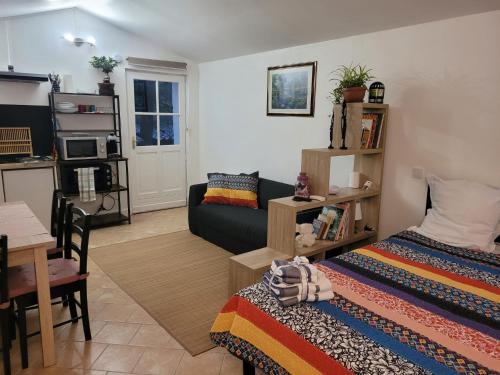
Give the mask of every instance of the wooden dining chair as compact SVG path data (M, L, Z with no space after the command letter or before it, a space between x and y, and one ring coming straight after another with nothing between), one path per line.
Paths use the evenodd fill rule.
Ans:
M55 324L54 328L70 323L77 323L80 318L82 320L85 340L91 340L91 334L88 310L87 287L87 263L91 216L81 209L76 207L72 203L67 205L65 219L64 248L64 258L50 259L48 262L51 299L67 296L71 319ZM15 300L17 308L17 322L19 329L22 368L28 368L28 361L27 338L39 334L39 332L27 333L26 320L26 310L37 304L36 281L34 267L30 265L15 266L9 269L10 296ZM74 233L80 238L80 245L72 241ZM79 291L80 302L74 297ZM81 316L77 315L77 307L80 308ZM73 257L78 256L78 263Z
M8 282L8 241L6 235L0 235L0 259L1 263L0 268L0 279L1 283L0 292L0 324L2 339L3 370L5 375L11 375L10 352L10 348L11 344L10 339L10 332L11 316Z
M65 221L66 204L67 200L63 193L61 189L56 189L53 191L52 202L51 215L50 232L52 236L56 238L56 247L47 250L48 255L48 259L63 258L64 223Z

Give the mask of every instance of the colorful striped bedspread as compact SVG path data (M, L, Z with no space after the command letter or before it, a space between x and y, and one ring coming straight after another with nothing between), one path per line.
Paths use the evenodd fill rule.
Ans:
M387 239L316 264L332 282L335 297L331 301L304 303L289 307L282 307L262 283L243 289L229 300L214 322L211 333L212 341L269 374L441 374L497 374L500 369L500 305L500 255L449 246L409 231L405 231Z

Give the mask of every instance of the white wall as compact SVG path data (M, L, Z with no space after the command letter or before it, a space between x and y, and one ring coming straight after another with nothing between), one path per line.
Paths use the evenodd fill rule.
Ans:
M198 65L163 48L151 43L145 39L118 28L85 12L70 9L5 19L0 19L0 70L7 70L8 61L6 31L10 38L11 61L16 71L45 74L51 72L72 75L75 89L97 90L97 82L102 82L103 74L89 65L90 56L105 55L112 56L117 53L125 58L129 56L168 60L183 61L188 62L187 93L187 123L190 130L187 137L188 155L188 179L197 181L199 176L198 167L198 141L197 137L198 123ZM48 105L47 94L51 87L48 83L37 85L18 83L0 82L0 104ZM124 143L124 153L128 154L130 144L127 108L125 69L131 67L124 61L110 76L115 85L115 92L121 96L122 124ZM78 48L60 38L66 32L83 36L92 35L97 39L96 47L83 46Z
M205 179L208 171L247 172L259 170L262 176L286 182L292 183L300 169L301 148L327 147L331 105L327 99L331 86L329 73L341 64L358 63L367 64L386 86L386 103L390 104L389 126L383 188L380 231L382 237L420 222L424 214L426 187L425 182L411 178L411 166L423 166L427 173L435 173L445 177L466 178L500 186L500 42L500 11L487 13L296 47L230 59L200 64L200 179ZM314 118L266 117L266 67L306 61L318 61L316 113Z

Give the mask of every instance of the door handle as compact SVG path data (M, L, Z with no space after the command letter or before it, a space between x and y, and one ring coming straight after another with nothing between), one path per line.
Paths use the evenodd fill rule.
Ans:
M136 137L132 137L132 149L135 149L136 145Z

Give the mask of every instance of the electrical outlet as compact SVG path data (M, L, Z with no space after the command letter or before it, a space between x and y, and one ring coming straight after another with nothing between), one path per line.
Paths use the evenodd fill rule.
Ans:
M424 168L420 167L413 167L412 170L412 177L416 179L424 179L425 172Z

